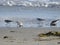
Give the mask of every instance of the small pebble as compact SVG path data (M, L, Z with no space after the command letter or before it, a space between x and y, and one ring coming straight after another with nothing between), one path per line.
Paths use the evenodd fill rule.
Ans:
M60 44L60 42L57 43Z
M16 32L14 31L9 31L12 32Z
M5 39L9 37L7 36L2 37Z

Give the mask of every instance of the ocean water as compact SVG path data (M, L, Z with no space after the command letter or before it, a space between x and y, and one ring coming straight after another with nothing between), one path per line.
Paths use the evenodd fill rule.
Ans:
M42 8L36 7L28 7L14 6L0 6L0 27L6 27L6 23L4 21L5 19L9 20L7 19L15 21L16 20L21 21L23 22L23 26L26 27L50 27L50 25L49 25L51 21L56 19L60 19L60 8L48 8L40 7ZM37 24L38 21L36 21L36 18L41 18L47 20L43 22L39 22L42 24ZM10 27L17 27L17 24L14 22L9 23L7 26ZM56 27L60 27L59 22L58 22ZM24 21L22 21L22 20L23 20Z

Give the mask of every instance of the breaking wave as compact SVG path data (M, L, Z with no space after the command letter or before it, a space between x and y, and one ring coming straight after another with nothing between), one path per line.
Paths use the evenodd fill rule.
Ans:
M60 2L46 2L34 1L6 1L1 3L0 4L2 6L18 6L31 7L60 7Z

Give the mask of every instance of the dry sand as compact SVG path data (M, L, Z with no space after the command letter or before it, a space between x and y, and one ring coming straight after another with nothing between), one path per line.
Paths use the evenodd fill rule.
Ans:
M40 32L41 33L45 32L43 33L50 31L60 31L60 28L55 28L57 27L53 28L0 28L0 45L60 45L60 39L48 40L49 41L44 40L46 41L42 41L34 40L38 38L37 36ZM5 36L5 37L4 38L4 36Z

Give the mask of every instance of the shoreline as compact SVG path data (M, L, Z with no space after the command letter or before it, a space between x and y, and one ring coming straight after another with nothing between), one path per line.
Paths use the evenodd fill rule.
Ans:
M51 28L2 28L4 27L0 28L0 44L3 45L59 45L58 42L60 42L60 39L56 39L52 40L54 39L48 40L44 40L42 41L34 40L38 38L37 35L41 33L45 33L49 31L60 31L60 28L55 28L57 27ZM51 36L51 38L52 38L52 37ZM54 38L54 37L53 36L53 38Z

